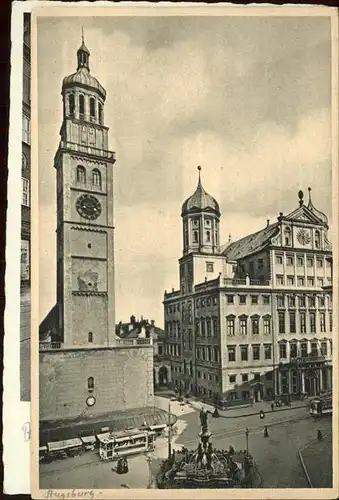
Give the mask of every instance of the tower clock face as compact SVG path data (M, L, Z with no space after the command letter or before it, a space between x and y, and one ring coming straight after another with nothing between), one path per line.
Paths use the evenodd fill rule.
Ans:
M76 208L81 217L91 220L97 219L101 213L101 205L99 201L95 196L91 195L83 194L77 199L76 204Z
M297 238L298 242L302 245L306 245L310 243L311 239L311 237L308 231L304 229L300 229L297 234Z

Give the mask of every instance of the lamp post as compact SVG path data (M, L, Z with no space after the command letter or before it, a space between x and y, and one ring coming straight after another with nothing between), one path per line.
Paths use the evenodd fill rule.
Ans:
M247 427L245 430L246 440L246 445L247 455L249 450L248 443L249 431Z
M171 420L171 404L169 400L168 409L168 459L172 458L171 457Z

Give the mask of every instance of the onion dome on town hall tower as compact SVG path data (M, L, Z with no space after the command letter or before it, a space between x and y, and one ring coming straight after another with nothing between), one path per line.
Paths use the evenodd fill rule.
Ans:
M92 90L95 89L96 91L104 101L106 97L106 91L102 86L97 79L90 74L90 69L89 62L90 52L86 46L84 42L84 36L82 32L82 43L80 47L77 52L77 63L78 63L76 72L64 78L62 87L63 91L68 88L77 87L83 88L84 90L88 89Z
M199 174L197 187L194 193L183 203L181 215L183 219L184 240L183 249L184 255L192 252L197 253L205 253L214 254L219 252L219 230L220 210L219 205L215 199L205 191L202 185L200 172L201 168L199 165L198 170Z

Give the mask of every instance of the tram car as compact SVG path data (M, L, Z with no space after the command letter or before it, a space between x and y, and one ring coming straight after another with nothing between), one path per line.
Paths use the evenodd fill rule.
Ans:
M154 450L156 433L153 431L146 430L135 429L131 430L108 433L97 435L99 442L99 455L102 460L115 460L121 457L135 454L148 452Z
M309 412L312 417L317 418L328 415L332 415L333 410L332 405L332 394L328 394L328 395L321 396L313 399L310 404L310 408Z

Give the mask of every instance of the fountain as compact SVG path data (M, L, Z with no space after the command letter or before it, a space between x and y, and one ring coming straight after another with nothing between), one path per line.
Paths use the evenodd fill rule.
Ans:
M194 450L190 450L184 447L180 451L174 452L167 460L162 463L161 469L157 479L158 488L173 489L206 489L259 487L253 484L254 470L253 461L251 455L245 451L236 452L231 445L229 450L218 450L213 447L211 441L212 434L208 428L208 413L204 408L200 412L200 420L201 430L198 435L199 437L198 447Z

